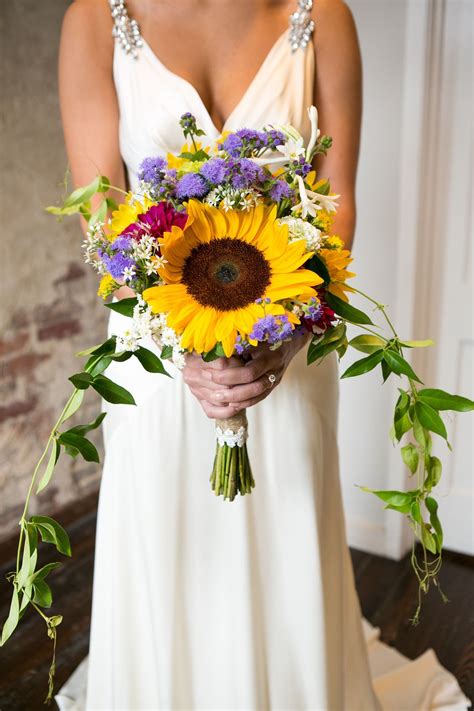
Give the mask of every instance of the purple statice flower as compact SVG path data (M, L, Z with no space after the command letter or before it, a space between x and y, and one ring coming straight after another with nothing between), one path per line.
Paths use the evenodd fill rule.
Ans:
M98 255L109 273L115 279L119 279L123 276L125 269L129 269L136 266L134 261L130 255L132 243L132 237L125 235L120 236L105 249L98 249Z
M303 308L304 313L306 318L311 321L315 322L319 320L323 313L323 307L320 300L316 297L312 297L308 302Z
M242 147L242 140L234 133L227 136L223 143L218 146L226 151L229 155L235 157L239 157L241 153Z
M200 175L196 173L189 173L184 175L178 182L176 186L176 195L178 199L201 198L205 196L209 191L209 185L205 179Z
M267 147L272 150L281 145L285 144L287 140L285 136L282 132L275 129L266 129L265 131L267 138Z
M230 182L233 188L238 189L242 189L261 184L266 181L265 171L252 160L248 158L241 158L241 159L228 162L230 173Z
M275 202L279 202L285 198L290 198L294 195L288 183L284 180L276 180L271 187L268 194L271 199Z
M234 345L235 352L239 355L243 355L245 351L249 348L249 344L248 341L244 340L241 335L237 335L236 340L235 347Z
M200 174L210 183L214 185L218 185L225 181L227 170L226 161L222 158L216 157L210 159L203 164L200 170Z
M257 321L254 325L252 331L249 335L249 338L261 342L267 341L271 345L278 343L292 336L293 328L286 315L275 316L268 314Z
M158 156L156 157L148 157L143 160L139 167L138 176L140 180L149 183L155 183L163 178L163 171L166 165L166 161L162 157Z
M311 163L306 162L305 158L302 156L298 159L292 161L290 165L290 169L294 174L305 178L312 169Z

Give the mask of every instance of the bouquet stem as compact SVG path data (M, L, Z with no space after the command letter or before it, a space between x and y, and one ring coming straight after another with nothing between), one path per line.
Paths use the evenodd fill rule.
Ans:
M216 452L213 468L210 479L212 489L217 496L222 495L224 499L233 501L237 493L244 495L250 493L255 484L252 473L246 445L248 434L248 423L245 409L231 418L216 421L216 435L217 439Z

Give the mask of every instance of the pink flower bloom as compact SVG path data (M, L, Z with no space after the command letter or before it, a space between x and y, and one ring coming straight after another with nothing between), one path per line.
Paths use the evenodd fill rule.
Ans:
M173 224L183 228L187 220L187 214L183 212L178 212L169 202L161 202L148 209L146 213L139 214L136 222L131 224L123 230L122 235L127 235L139 241L145 235L150 235L157 239L163 237L164 232L171 231Z

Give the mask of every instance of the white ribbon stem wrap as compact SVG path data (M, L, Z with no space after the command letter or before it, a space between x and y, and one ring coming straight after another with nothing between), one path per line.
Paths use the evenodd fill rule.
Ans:
M248 424L245 410L232 417L222 420L216 420L216 436L218 444L222 447L226 445L232 448L237 447L243 448L248 437Z

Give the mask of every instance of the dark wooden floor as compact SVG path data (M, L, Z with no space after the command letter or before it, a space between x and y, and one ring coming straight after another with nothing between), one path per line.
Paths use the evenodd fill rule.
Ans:
M416 592L416 582L412 574L408 557L398 562L353 550L352 554L357 586L364 615L373 624L381 628L383 640L408 656L413 658L432 646L443 665L455 674L468 697L474 699L474 568L473 559L447 552L440 581L451 602L443 605L436 591L426 595L421 622L415 629L410 623ZM56 601L52 611L66 613L58 634L57 690L87 653L91 598L95 525L96 495L92 496L64 511L58 518L69 531L73 550L73 558L50 576ZM28 612L17 632L0 651L0 711L33 711L44 707L42 703L45 694L51 647L41 620L36 613ZM6 618L9 603L10 588L3 575L13 568L16 541L0 544L0 622ZM42 546L44 563L57 558L49 546Z

